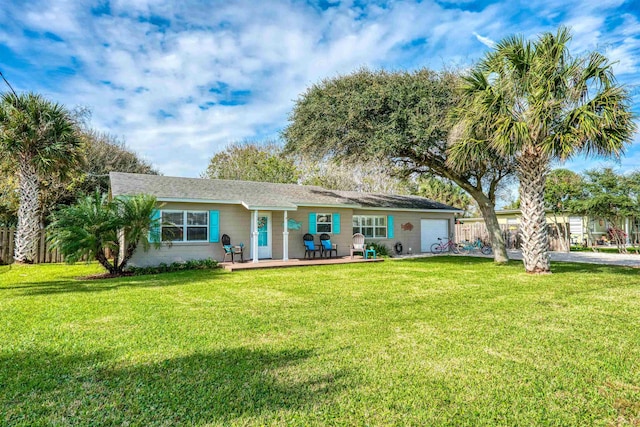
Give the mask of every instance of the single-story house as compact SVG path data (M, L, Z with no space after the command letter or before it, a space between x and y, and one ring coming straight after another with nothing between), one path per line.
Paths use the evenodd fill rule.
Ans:
M432 243L453 233L455 216L463 213L459 209L421 197L328 190L317 186L226 180L217 180L112 172L110 176L111 197L141 194L156 196L159 204L156 214L163 222L162 232L163 240L171 240L171 244L145 252L139 249L130 261L131 265L143 266L205 258L224 259L224 251L220 241L222 234L230 235L232 245L244 244L244 257L252 260L302 258L304 254L303 234L308 233L315 235L328 233L340 256L349 255L353 233L363 233L367 240L382 243L392 250L399 241L402 245L402 253L428 252Z

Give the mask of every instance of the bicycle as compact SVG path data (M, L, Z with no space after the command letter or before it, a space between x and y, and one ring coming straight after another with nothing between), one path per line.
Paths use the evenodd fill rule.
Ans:
M465 254L469 254L472 252L480 251L483 255L490 255L492 252L492 247L486 244L478 237L475 242L469 242L468 240L463 243L459 244L459 248L461 252Z
M439 243L433 243L430 248L432 254L439 254L443 252L451 252L455 254L459 254L458 245L449 238L445 243L442 238L438 238Z

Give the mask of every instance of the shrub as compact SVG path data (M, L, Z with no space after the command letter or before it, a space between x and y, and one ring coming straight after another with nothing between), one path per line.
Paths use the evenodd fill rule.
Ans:
M165 263L161 263L157 266L141 267L129 267L127 271L136 276L174 272L188 270L202 270L219 268L218 261L214 259L204 259L200 260L189 260L185 262L175 262L168 265Z
M371 247L376 251L377 256L386 257L387 257L391 256L391 252L387 246L381 243L374 241L368 241L370 242L365 242L365 245L367 249Z

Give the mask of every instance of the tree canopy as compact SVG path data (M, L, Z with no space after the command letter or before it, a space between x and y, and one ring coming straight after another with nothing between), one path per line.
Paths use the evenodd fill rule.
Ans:
M570 251L570 231L567 223L562 223L560 219L566 213L570 211L570 203L583 195L584 182L581 175L567 169L554 169L549 173L544 191L545 209L552 212L551 218L561 239L559 239L561 247L564 251Z
M568 210L572 213L605 220L608 226L609 238L617 245L621 252L626 252L626 247L625 221L629 218L640 218L640 209L638 188L640 184L638 180L638 172L627 176L619 174L609 167L599 170L589 170L584 172L584 178L581 184L579 193L571 197L567 203Z
M445 179L431 176L425 176L419 178L416 183L417 188L414 193L419 196L425 197L463 210L469 212L472 204L472 200L467 193L458 186L454 184L450 181Z
M545 207L553 212L560 213L568 210L570 202L582 196L584 185L583 177L579 174L570 170L561 168L552 170L548 175L544 193Z
M0 227L5 226L15 226L17 223L17 215L19 204L17 175L13 172L14 168L9 159L0 159Z
M229 145L221 152L217 153L211 158L208 167L201 177L212 179L221 179L284 183L298 183L299 173L294 160L283 155L281 146L271 141L263 144L248 142L237 142Z
M76 186L79 197L92 194L96 189L104 193L109 191L109 172L122 172L158 175L159 171L153 167L150 163L128 147L124 141L111 134L97 132L88 127L82 130L81 135L85 143L82 160L79 182Z
M393 174L391 170L383 164L343 163L328 159L324 161L316 161L303 157L295 156L297 166L300 172L300 182L305 185L316 185L327 189L392 194L411 194L416 189L407 180Z

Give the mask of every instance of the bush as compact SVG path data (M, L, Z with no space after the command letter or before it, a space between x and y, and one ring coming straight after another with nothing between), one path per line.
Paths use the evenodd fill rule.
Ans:
M391 252L387 246L381 243L374 241L368 241L370 242L365 242L365 246L367 249L371 247L376 251L377 256L383 257L387 257L391 256Z
M189 260L185 262L175 262L170 264L162 263L157 266L141 267L130 267L126 270L135 276L144 275L165 273L189 270L202 270L219 268L218 261L214 259L204 259L200 260Z

